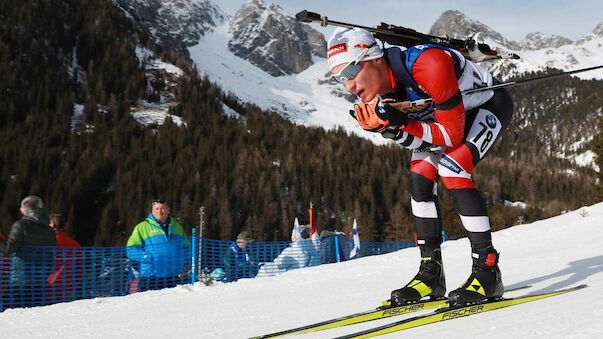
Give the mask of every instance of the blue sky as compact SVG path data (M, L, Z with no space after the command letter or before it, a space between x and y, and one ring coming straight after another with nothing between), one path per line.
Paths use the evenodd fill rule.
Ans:
M529 1L493 0L489 1L469 0L457 0L453 1L441 0L406 1L386 0L376 0L324 1L310 0L301 1L287 0L263 0L267 3L274 3L279 5L292 15L303 9L320 13L334 20L373 26L381 21L413 28L421 32L427 32L443 11L450 9L459 10L473 19L482 22L509 39L518 41L524 38L526 34L537 31L560 35L575 40L593 31L597 24L603 21L603 0L539 0ZM213 0L229 14L233 14L244 0ZM322 30L327 34L331 30ZM315 29L321 27L314 24Z

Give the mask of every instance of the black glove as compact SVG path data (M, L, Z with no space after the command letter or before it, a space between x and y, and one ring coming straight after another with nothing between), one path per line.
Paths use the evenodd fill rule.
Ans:
M377 116L384 121L387 121L387 129L392 130L398 130L405 127L408 123L409 120L405 112L403 112L385 102L381 101L373 108ZM359 105L357 103L354 110L350 110L349 113L354 119L358 121L358 117L356 115L356 111ZM373 131L381 131L384 129L377 129ZM383 99L386 101L393 101L390 99Z
M381 119L390 121L388 128L392 130L397 130L405 128L408 124L409 119L407 115L403 112L393 107L385 102L380 102L377 107L377 114Z
M391 126L388 126L388 128L381 132L380 132L383 137L389 139L396 140L400 139L401 136L403 132L401 129L392 128Z

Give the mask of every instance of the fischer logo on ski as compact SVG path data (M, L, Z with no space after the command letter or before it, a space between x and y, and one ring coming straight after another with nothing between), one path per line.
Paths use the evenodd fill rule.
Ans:
M382 302L381 306L374 310L367 311L337 318L300 327L254 337L251 339L270 338L298 334L302 334L316 332L375 320L432 309L438 309L443 310L448 304L448 300L445 298L434 300L426 300L406 305L392 307L389 300ZM511 292L524 289L531 287L530 285L524 285L519 287L506 290L506 292Z
M458 307L449 307L441 308L425 314L359 332L336 338L337 339L366 338L402 331L408 329L444 321L477 314L494 310L518 305L559 295L585 288L586 284L546 293L541 293L528 295L521 297L507 299L503 298L478 304Z
M416 303L418 304L414 304L403 306L390 308L383 311L383 317L397 315L407 313L420 311L425 309L425 304L423 303Z
M481 312L485 309L483 305L476 306L477 306L466 307L459 309L454 309L443 313L442 320L451 319L459 317L467 316L473 314Z

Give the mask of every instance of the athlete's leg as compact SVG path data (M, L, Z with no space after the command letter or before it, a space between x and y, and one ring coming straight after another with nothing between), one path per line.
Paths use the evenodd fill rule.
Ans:
M438 165L438 172L441 177L442 182L452 195L463 225L467 232L471 244L474 263L473 273L463 287L450 293L450 298L459 304L502 295L503 288L498 267L498 254L492 244L490 228L490 223L485 204L472 178L472 173L475 167L491 150L493 145L510 123L512 112L512 103L506 91L497 91L494 97L487 103L468 116L465 142L458 146L446 150Z

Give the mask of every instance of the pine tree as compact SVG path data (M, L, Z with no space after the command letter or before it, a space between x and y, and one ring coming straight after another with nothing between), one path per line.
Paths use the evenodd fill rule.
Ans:
M595 137L591 143L593 152L596 154L595 162L599 169L603 169L603 116L599 116L598 120L597 129L598 132ZM599 170L597 177L598 177L598 184L596 187L596 201L600 201L603 200L603 170Z

